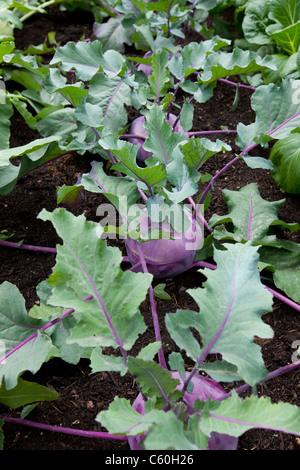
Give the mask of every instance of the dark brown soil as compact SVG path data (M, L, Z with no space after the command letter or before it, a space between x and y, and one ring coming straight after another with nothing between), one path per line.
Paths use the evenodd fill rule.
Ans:
M91 374L88 361L83 360L77 365L69 365L57 358L44 365L34 377L26 376L59 392L60 396L56 401L39 403L28 418L33 421L87 430L102 430L95 418L99 411L106 409L115 395L133 400L137 391L131 376L120 377L117 373L101 373ZM89 172L92 156L71 155L48 163L33 171L21 180L10 194L0 197L0 230L5 229L14 234L13 241L43 246L55 246L58 238L51 224L40 221L36 217L43 208L52 211L56 206L56 187L65 184L70 185L76 182L77 174ZM280 218L288 222L300 222L300 197L281 193L266 170L250 170L241 160L219 178L214 190L211 204L205 215L207 220L215 213L226 213L227 209L222 197L222 188L237 190L251 182L257 182L262 197L269 200L286 199L286 203L279 213ZM59 434L6 423L4 427L5 438L4 450L129 450L128 445L124 442L112 440L99 440ZM40 281L48 278L55 263L55 255L11 249L0 247L1 260L0 283L8 281L16 285L23 295L29 309L37 300L36 287ZM56 38L63 43L69 40L78 40L83 34L88 38L92 31L93 18L90 14L61 12L55 8L49 10L49 15L36 15L26 24L23 30L16 32L17 44L22 49L32 44L37 45L45 40L48 31L57 31ZM196 106L194 130L213 130L225 125L234 130L239 122L247 124L252 122L254 115L250 106L251 91L242 89L239 105L235 112L230 111L234 99L235 88L219 82L211 100L204 104ZM274 329L274 338L261 343L266 366L270 372L291 362L293 341L299 340L300 324L300 314L275 299L273 311L265 315L264 320ZM187 289L202 286L203 278L195 268L174 279L166 279L166 289L172 300L157 300L157 308L162 330L164 348L167 355L176 349L164 326L164 315L180 309L198 309L193 300L186 292ZM300 450L299 439L292 435L264 430L253 430L245 433L239 440L239 450ZM273 402L284 401L300 406L300 371L295 371L267 383L266 387L259 387L258 393L270 397ZM11 146L23 145L37 136L29 129L17 112L12 120ZM84 213L88 219L97 221L96 209L102 199L97 195L86 192L84 204L73 213ZM148 329L136 346L136 350L154 338L149 301L145 300L141 307ZM235 152L228 152L215 157L206 164L205 171L214 174L233 158ZM18 417L21 410L12 411L0 406L0 414ZM300 231L291 235L287 233L281 234L300 244ZM235 148L234 140L229 133L223 139ZM269 150L259 150L260 155L268 155Z

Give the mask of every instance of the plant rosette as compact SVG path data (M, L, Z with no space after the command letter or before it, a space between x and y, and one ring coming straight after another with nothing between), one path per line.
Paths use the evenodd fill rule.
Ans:
M152 234L154 230L156 235L163 234L169 238L158 238L152 239L142 242L132 238L125 238L125 244L128 257L134 271L139 272L143 272L139 250L141 251L147 266L148 272L157 278L168 277L172 277L180 274L188 269L194 261L196 253L201 246L203 241L203 232L196 218L186 209L184 209L182 219L187 220L188 224L187 229L180 232L174 230L168 222L164 221L161 223L152 221L147 214L142 214L139 220L138 224L141 237L146 237L149 232Z
M196 399L206 402L209 398L216 401L220 401L225 398L226 394L222 387L215 380L199 375L194 375L191 380L193 387L192 393L186 392L183 397L183 402L187 407L186 412L188 416L195 413L193 410ZM238 442L238 438L225 434L221 434L213 431L208 439L208 446L207 450L237 450ZM137 436L132 437L128 435L128 443L132 451L133 450L144 450L140 442L145 438L145 434ZM133 409L142 415L145 415L145 402L142 394L139 393L132 405ZM180 381L180 384L175 388L180 391L185 383L178 372L175 371L171 372L172 378ZM186 373L186 378L190 377L190 373Z
M152 152L146 151L143 147L144 142L148 137L149 134L147 129L142 125L146 122L146 118L144 116L140 116L134 120L129 128L129 133L138 136L136 137L129 137L128 141L134 145L139 145L139 149L138 149L136 158L138 162L143 162L149 158L153 156ZM167 116L166 122L174 128L174 132L178 132L183 134L188 141L190 135L186 132L185 132L179 121L177 116L171 113Z

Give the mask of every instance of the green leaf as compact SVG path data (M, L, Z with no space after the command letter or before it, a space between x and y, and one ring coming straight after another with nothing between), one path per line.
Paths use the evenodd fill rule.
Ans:
M102 46L100 41L85 42L81 41L77 43L70 41L66 45L59 47L51 61L50 65L60 64L60 68L65 71L75 70L78 79L85 81L89 81L99 72L103 56L102 51Z
M164 193L167 194L168 198L173 202L177 204L192 196L198 192L198 182L200 178L200 174L193 168L189 167L183 162L181 154L174 154L173 159L167 166L167 176L168 182L173 186L171 191L164 189Z
M209 363L202 363L201 370L205 372L217 382L229 382L240 381L240 377L235 366L225 361L216 361Z
M218 139L214 142L206 138L189 138L188 142L180 145L180 149L184 156L184 160L189 167L193 167L197 170L201 168L206 161L212 156L220 152L230 151L231 149L230 145Z
M224 433L238 437L248 430L256 428L269 429L275 430L291 434L300 435L300 408L295 405L287 403L274 403L268 398L252 396L243 400L234 393L233 396L219 403L220 404L206 402L205 410L199 423L201 430L208 436L213 432Z
M149 51L149 49L154 52L155 48L155 43L152 32L150 26L150 24L144 23L146 24L139 25L135 24L134 27L134 32L132 35L132 40L134 44L136 49L139 49L145 51Z
M102 107L103 117L104 115L103 124L105 134L108 134L120 131L127 123L127 112L123 105L131 106L131 91L129 86L118 76L111 78L101 73L99 73L91 80L89 88L89 94L86 102Z
M53 111L48 115L37 122L37 130L42 136L49 137L54 134L60 137L60 139L68 140L71 138L72 134L77 128L75 113L75 108L68 108L55 110L55 107Z
M266 56L262 58L256 53L252 51L244 51L235 47L232 53L222 52L212 54L207 57L199 80L203 83L209 84L220 78L245 73L250 73L267 69L276 70L276 66L271 56Z
M255 1L248 2L245 10L245 14L242 25L243 30L245 37L250 43L261 44L270 44L272 41L268 34L266 32L266 28L271 22L269 18L270 4L262 0L253 0Z
M56 264L48 281L53 288L49 303L55 306L61 306L75 309L74 316L76 323L71 330L69 343L77 343L83 347L110 346L124 350L130 349L137 339L138 335L144 332L146 328L138 307L145 298L152 279L151 275L127 271L123 273L120 268L122 260L122 254L118 248L107 246L106 242L99 239L99 228L97 223L86 220L83 215L76 217L64 209L56 209L52 214L43 209L38 218L51 221L60 237L63 241L63 245L57 245ZM88 301L83 300L91 296L94 298Z
M112 371L119 372L123 376L127 373L127 368L122 357L118 357L113 355L107 354L103 354L101 348L94 348L90 357L92 373L103 371Z
M10 103L6 104L0 104L0 152L2 149L6 149L9 147L10 139L10 118L12 117L13 113L13 109L12 105Z
M224 244L222 250L214 250L214 258L218 268L213 271L206 269L202 271L207 278L204 288L200 288L188 291L200 308L200 313L194 315L198 323L197 329L202 337L203 349L197 354L199 368L208 353L221 353L223 359L236 366L239 376L252 386L265 377L267 373L259 347L254 341L255 335L261 338L272 337L273 333L272 329L261 320L263 314L272 310L272 296L261 283L257 266L259 257L257 252L258 248L248 244Z
M273 164L273 169L271 174L275 181L282 191L293 194L300 194L300 133L293 133L284 139L277 141L272 148L270 155L270 159Z
M300 126L299 101L296 96L299 94L300 80L283 79L281 84L278 88L275 84L263 85L258 87L251 97L251 104L253 109L256 113L257 129L257 137L262 136L268 136L274 139L282 139L286 137L295 129ZM260 142L256 138L255 142Z
M203 68L207 56L223 46L227 46L230 42L224 39L217 36L209 40L203 41L198 43L192 42L182 48L180 54L173 56L169 63L169 69L172 74L180 81L184 78L190 76L193 72Z
M27 144L22 146L16 147L0 150L0 166L8 166L10 158L21 156L25 154L30 156L30 154L50 144L50 143L59 141L61 137L51 134L53 136L42 139L38 139L34 140Z
M132 45L132 40L131 38L133 31L131 28L125 28L122 23L124 18L123 14L118 16L109 18L108 21L101 23L102 24L96 22L93 27L93 31L96 37L101 43L103 52L112 49L124 53L125 51L125 45Z
M174 389L180 384L179 380L172 378L171 373L163 368L158 364L152 361L145 361L137 358L129 357L128 360L128 368L132 375L133 374L140 385L144 395L150 398L156 397L164 406L168 404L170 400L175 398L178 399L183 393Z
M131 436L143 434L156 422L161 423L161 422L166 414L164 411L157 410L153 410L144 415L140 414L132 408L130 401L123 398L115 397L113 402L109 406L108 410L103 411L98 414L95 420L99 422L112 434L125 435Z
M141 168L136 162L136 157L137 147L126 141L122 141L115 136L106 136L99 140L99 143L104 149L111 150L113 154L120 160L113 167L115 170L120 171L140 182L144 183L148 188L159 184L163 185L166 175L165 167L161 164L150 167Z
M269 5L269 17L274 21L281 24L284 27L286 27L297 22L300 17L300 6L298 0L272 0Z
M268 270L271 265L273 268L273 279L276 286L296 302L300 304L300 294L299 290L300 276L300 245L286 240L281 240L279 247L270 247L264 246L260 248L259 252L261 261L267 264Z
M90 103L81 103L77 108L75 111L75 115L76 119L82 123L87 126L94 127L100 127L103 122L103 120L102 107L98 105L94 105Z
M103 163L94 161L92 164L92 169L89 174L82 175L81 184L87 191L104 194L107 198L124 218L125 221L127 216L129 207L135 204L140 197L136 184L132 179L125 176L121 178L107 175L103 169ZM101 210L101 205L97 211L97 215L105 215ZM116 224L116 220L110 221L111 226Z
M283 29L278 29L278 26L276 24L275 29L272 24L266 29L272 39L286 52L290 55L297 53L300 45L300 19L298 22L287 27Z
M34 382L29 382L19 378L17 385L13 389L9 390L5 390L4 383L0 388L0 403L4 404L4 405L14 409L34 402L41 401L49 401L56 400L60 394L46 387Z
M166 284L162 283L163 284L158 284L158 285L154 287L154 295L158 298L165 300L171 300L171 298L169 294L164 290L166 286Z
M192 434L185 430L184 423L177 418L173 412L165 412L165 416L163 420L155 426L151 427L143 443L146 450L185 450L196 451L200 449L193 443Z
M158 105L154 105L145 115L146 119L144 126L148 131L149 133L148 137L144 143L143 148L148 151L153 153L153 157L159 162L167 165L172 159L173 153L180 142L187 141L184 135L178 132L172 132L173 130L171 126L166 121L166 116L162 109Z
M218 239L227 238L240 242L245 241L250 241L254 244L260 244L262 239L269 233L270 226L280 224L278 217L278 210L285 202L284 198L278 201L269 202L265 200L261 197L256 183L250 183L238 191L234 191L225 189L223 192L224 198L228 207L229 211L228 215L223 216L213 215L209 222L209 227L215 227L220 224L231 222L233 225L233 232L228 232L219 227L214 232L214 237Z
M38 371L43 363L46 359L51 348L51 340L41 329L45 322L28 317L25 307L25 300L16 286L7 282L0 284L0 338L1 344L0 383L4 380L6 389L11 391L17 384L19 375L27 369L34 374ZM23 343L25 343L14 352L4 359L5 355L9 353L11 349Z
M164 96L169 88L170 82L170 73L167 66L169 59L169 53L164 50L160 50L152 56L152 72L148 79L150 86L151 94L150 92L149 98L155 99L159 102L160 97Z
M201 349L199 343L194 336L190 328L194 328L198 331L201 327L201 319L199 314L195 312L188 310L177 310L177 312L172 314L167 314L165 322L167 328L172 338L180 349L185 351L188 357L192 358L196 362L201 354Z

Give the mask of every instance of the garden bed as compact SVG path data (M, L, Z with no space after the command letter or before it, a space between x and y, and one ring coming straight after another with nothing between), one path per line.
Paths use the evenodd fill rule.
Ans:
M114 372L99 372L91 375L88 360L83 359L76 365L70 365L59 359L54 359L43 365L33 378L28 372L24 376L57 391L60 395L56 401L40 402L30 414L31 421L92 431L103 430L94 417L102 410L107 408L115 395L133 400L137 394L133 378L127 374L123 377ZM75 154L63 157L43 165L22 178L8 195L0 197L0 228L15 234L11 241L42 246L55 247L59 239L52 225L36 218L43 208L53 211L57 205L57 186L75 184L79 173L88 173L95 157L87 153L83 156ZM282 193L267 170L248 168L243 161L239 161L221 176L214 186L212 202L205 214L207 221L214 213L227 214L227 207L223 198L222 189L238 190L250 183L256 182L263 199L270 201L286 198L286 204L279 209L279 218L287 223L300 222L300 196ZM38 301L36 286L43 280L48 278L55 264L55 254L33 252L0 246L1 265L0 282L9 281L17 286L25 299L28 310ZM125 441L94 439L65 435L7 423L5 427L4 450L126 450L130 447ZM250 124L255 116L250 105L251 90L241 88L238 106L234 112L230 111L235 97L235 88L219 81L212 99L205 103L195 105L193 130L201 131L219 129L222 125L234 130L238 123ZM50 8L48 15L34 15L16 35L16 46L22 48L33 44L37 45L44 41L48 32L56 30L56 39L64 43L70 40L79 40L81 36L89 37L92 33L93 19L91 14L79 12L61 12L56 8ZM273 311L264 315L263 320L274 329L274 339L260 340L265 366L270 371L291 363L293 341L299 340L300 324L299 313L279 300L274 299ZM172 300L157 300L157 307L166 357L177 349L164 326L164 314L181 309L197 310L198 306L185 290L202 286L204 278L195 267L179 276L165 279L166 289ZM279 431L251 430L243 434L239 440L239 450L300 450L299 438ZM258 396L269 396L274 403L281 401L300 406L300 373L298 369L279 377L257 388ZM35 131L30 130L20 115L16 113L12 119L11 147L23 145L38 137ZM85 192L85 198L80 207L70 210L76 215L83 213L88 220L99 221L96 212L97 207L105 198L101 195ZM149 300L145 299L140 308L148 328L135 345L136 350L155 338ZM213 175L235 156L233 151L220 153L206 163L205 170ZM300 244L300 232L283 231L280 236ZM227 133L221 138L235 149L234 137ZM259 155L268 157L270 150L259 149ZM9 412L11 417L20 416L18 410ZM0 406L0 415L5 413ZM123 248L123 241L118 245Z

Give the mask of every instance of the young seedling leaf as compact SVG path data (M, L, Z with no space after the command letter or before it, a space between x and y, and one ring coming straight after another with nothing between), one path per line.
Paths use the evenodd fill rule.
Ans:
M16 386L11 390L6 390L4 384L0 387L0 403L4 404L4 405L14 409L34 402L41 401L49 401L56 400L60 394L44 386L37 383L26 381L20 378L19 378Z

